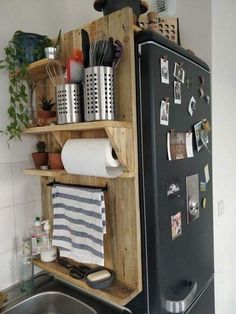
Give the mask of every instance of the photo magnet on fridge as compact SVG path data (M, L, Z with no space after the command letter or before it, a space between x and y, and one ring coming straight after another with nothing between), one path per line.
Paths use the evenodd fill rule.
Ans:
M180 82L184 84L185 78L185 72L182 67L183 66L175 62L174 73L174 75Z
M192 96L190 100L188 108L188 113L189 111L190 116L193 116L194 111L196 111L196 101L194 97Z
M197 151L200 151L203 146L203 143L201 139L202 123L202 121L198 122L198 123L194 125L194 129L195 135L196 145Z
M160 124L163 125L168 126L169 122L169 107L170 103L166 100L162 100L161 102L160 111Z
M180 183L178 178L175 178L173 179L169 182L167 184L167 196L169 199L173 199L179 197L180 197Z
M171 224L172 240L173 240L180 236L182 233L182 225L181 212L176 213L175 215L171 216Z
M187 222L188 224L200 217L199 216L199 178L198 174L197 174L190 176L186 177L186 191L187 211Z
M207 184L210 180L209 169L208 163L204 168L205 178Z
M167 145L168 159L171 160L175 160L193 157L192 137L192 133L191 132L183 133L169 132L167 135Z
M174 81L174 103L177 104L181 104L181 82L179 81Z
M169 84L169 63L167 59L162 58L160 59L161 75L161 82L165 84Z

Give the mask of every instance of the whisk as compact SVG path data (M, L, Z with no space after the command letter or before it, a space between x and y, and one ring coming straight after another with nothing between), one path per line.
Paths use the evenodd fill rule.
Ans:
M55 87L58 85L63 85L64 83L64 78L63 69L61 64L60 61L56 60L51 60L46 66L46 71L50 80L54 86Z

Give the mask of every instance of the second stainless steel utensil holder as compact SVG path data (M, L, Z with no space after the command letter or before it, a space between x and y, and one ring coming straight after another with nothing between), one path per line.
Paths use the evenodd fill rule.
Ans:
M113 67L97 66L85 68L84 98L84 115L85 121L104 120L114 120L114 116L115 112L114 107L114 102L113 71Z
M81 122L83 119L83 88L82 84L62 84L56 86L57 109L57 123L59 124L74 123Z

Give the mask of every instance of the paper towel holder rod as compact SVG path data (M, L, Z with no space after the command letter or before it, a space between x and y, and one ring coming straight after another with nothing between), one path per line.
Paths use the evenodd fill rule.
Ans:
M108 190L108 184L107 184L104 186L103 187L99 186L84 185L78 184L74 184L64 183L57 181L54 179L55 180L47 184L47 186L53 186L57 184L60 185L75 187L86 188L96 189L100 189L105 192L109 191Z

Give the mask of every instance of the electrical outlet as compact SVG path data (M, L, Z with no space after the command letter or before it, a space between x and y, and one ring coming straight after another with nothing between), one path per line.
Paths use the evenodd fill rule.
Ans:
M220 200L219 202L218 200L218 217L222 216L224 213L224 200Z

